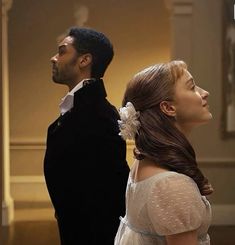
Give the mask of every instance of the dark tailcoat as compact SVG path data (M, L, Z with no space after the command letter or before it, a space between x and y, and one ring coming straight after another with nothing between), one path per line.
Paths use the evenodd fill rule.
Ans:
M120 216L125 214L125 193L129 169L126 160L126 144L118 134L119 132L117 121L119 117L116 109L106 99L106 93L102 79L94 82L89 83L79 90L74 95L74 107L49 126L47 138L47 147L44 162L44 172L47 186L56 214L58 222L61 240L61 244L66 245L113 245L114 238L118 228Z

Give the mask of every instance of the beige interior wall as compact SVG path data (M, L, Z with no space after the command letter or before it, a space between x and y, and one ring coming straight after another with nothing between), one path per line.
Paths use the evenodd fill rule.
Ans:
M192 139L196 151L203 170L213 184L215 191L211 198L212 202L215 204L224 204L235 205L235 196L234 192L235 182L235 138L227 139L221 139L221 132L222 100L222 86L223 82L222 69L223 64L222 55L223 44L222 43L222 0L215 1L213 0L208 0L206 1L200 0L194 2L193 29L193 73L196 82L210 92L209 100L210 108L213 115L213 119L209 124L195 130ZM235 210L234 208L233 214L235 214Z
M77 9L85 6L89 10L88 19L83 26L94 28L105 33L113 42L115 53L113 61L109 67L104 78L109 100L119 109L127 81L139 70L154 63L168 61L170 57L170 23L169 14L165 8L163 0L149 0L144 2L140 0L102 0L98 1L94 0L79 1L71 0L62 1L32 0L13 1L13 6L9 13L9 55L10 87L10 122L11 144L11 191L14 198L21 201L25 200L27 193L36 200L49 198L45 194L46 190L43 177L43 160L45 149L46 128L59 114L58 104L67 91L66 87L55 84L51 81L51 72L50 57L57 51L56 40L67 28L76 24L75 14ZM35 190L41 183L42 196L35 195ZM132 150L128 150L128 162L132 164Z
M11 109L11 139L45 139L45 132L48 125L58 114L58 104L62 96L67 92L67 88L59 85L54 84L51 80L51 71L50 58L56 51L56 38L69 27L76 24L74 16L77 1L70 0L62 1L47 1L26 0L22 1L15 1L9 14L10 83ZM143 67L151 64L157 62L169 60L170 51L169 46L170 37L169 20L167 13L163 5L163 1L149 0L147 5L142 1L124 0L120 1L102 0L98 3L94 0L87 1L79 1L80 5L87 6L89 13L89 17L85 25L103 32L111 39L114 45L115 55L113 62L108 69L105 77L105 81L109 98L117 107L120 106L123 93L126 83L133 74ZM148 14L146 17L146 10Z
M3 183L2 173L3 171L3 160L2 156L3 152L3 142L2 133L1 131L0 137L0 188L1 192L0 197L0 202L2 205ZM0 208L0 242L2 242L2 208ZM2 108L2 104L0 107L0 130L2 130L3 125L2 120L3 120L2 113L3 115ZM2 103L2 80L1 78L0 85L0 90L1 88L0 95L0 100ZM2 79L2 60L1 58L0 65L0 76ZM0 46L2 47L2 37L0 40ZM0 27L0 31L2 34L2 24ZM0 51L0 57L2 57L2 49ZM2 8L0 8L1 12L2 10ZM2 18L1 16L1 20L2 22Z
M222 57L222 50L223 46L222 41L222 0L215 1L211 0L205 1L202 0L194 2L194 16L193 23L194 21L193 32L193 67L194 77L197 83L202 86L210 92L209 101L211 111L213 115L213 120L207 125L196 130L193 138L198 151L200 152L200 158L221 159L230 159L235 160L235 138L225 140L221 138L221 127L222 105L222 86L223 82L222 71L223 62ZM233 8L232 4L231 8Z
M16 186L22 183L32 187L34 183L44 184L43 178L35 178L42 176L42 164L45 148L46 131L48 124L56 118L59 112L58 105L60 98L68 91L65 87L54 84L51 80L51 69L49 59L56 51L56 37L62 33L68 27L76 24L74 14L76 7L83 5L89 9L89 17L84 26L95 28L107 34L113 42L115 50L115 57L105 76L105 81L109 99L115 106L120 107L123 93L127 82L133 74L148 65L159 62L170 60L170 23L169 14L164 6L163 0L149 0L145 1L139 0L102 0L98 1L94 0L78 1L73 0L55 1L22 0L15 1L9 15L9 34L10 106L11 150L11 174L13 178L12 187ZM234 188L235 184L235 139L222 140L220 131L222 96L222 57L221 6L222 0L193 0L192 43L192 74L198 84L210 92L210 108L213 114L213 119L209 124L195 130L191 139L199 160L199 164L214 186L215 192L210 198L212 203L216 205L231 205L234 212L235 202ZM132 153L133 145L128 142L128 153L127 157L129 164L133 162ZM19 193L13 192L18 188L12 188L13 196L19 198ZM16 176L28 177L21 179ZM41 191L47 191L42 186ZM44 194L43 198L47 198Z

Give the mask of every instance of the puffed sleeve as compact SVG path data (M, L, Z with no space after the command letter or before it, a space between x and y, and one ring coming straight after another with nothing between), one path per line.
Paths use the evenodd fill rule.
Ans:
M202 223L203 217L206 211L206 207L202 199L202 197L196 184L192 179L185 175L176 173L175 174L168 176L157 181L153 185L149 197L147 206L148 214L156 233L163 236L175 234L193 230L199 228Z

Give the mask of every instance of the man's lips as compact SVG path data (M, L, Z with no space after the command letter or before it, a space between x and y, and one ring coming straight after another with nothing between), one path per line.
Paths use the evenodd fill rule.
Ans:
M52 73L56 73L57 71L57 70L54 66L52 69Z

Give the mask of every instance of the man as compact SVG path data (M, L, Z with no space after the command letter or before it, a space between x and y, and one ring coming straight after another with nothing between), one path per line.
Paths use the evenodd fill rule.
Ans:
M113 245L114 239L119 223L119 217L125 213L125 192L129 169L126 160L126 145L119 135L119 131L117 122L119 118L116 108L106 100L106 93L102 78L113 57L113 46L105 35L92 29L80 28L71 28L68 34L59 44L57 54L51 58L54 82L68 86L69 91L60 104L61 116L48 127L47 146L44 162L44 170L47 187L54 207L59 228L61 244L66 245Z

